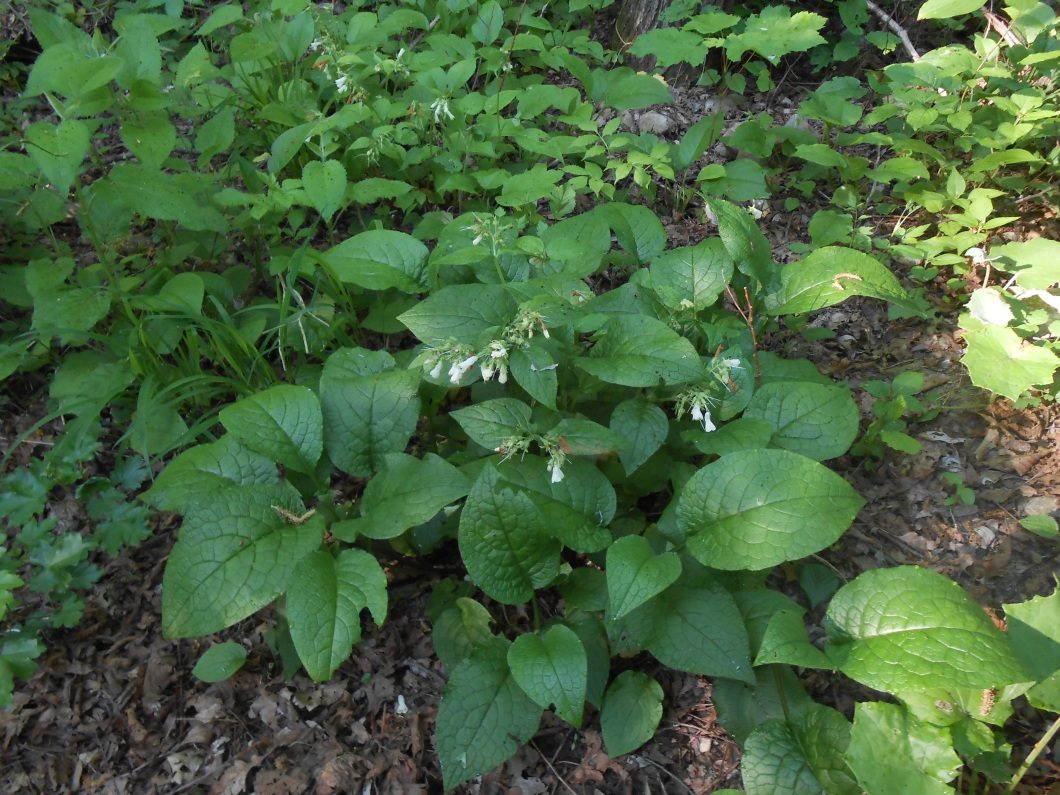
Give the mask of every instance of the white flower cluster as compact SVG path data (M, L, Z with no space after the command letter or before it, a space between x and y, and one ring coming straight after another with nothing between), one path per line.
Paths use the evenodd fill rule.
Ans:
M487 360L481 365L481 374L484 381L490 381L496 375L500 384L508 383L508 351L502 342L495 340L490 343Z
M439 124L443 116L452 121L455 117L449 107L449 102L448 98L438 97L430 106L434 113L434 122Z

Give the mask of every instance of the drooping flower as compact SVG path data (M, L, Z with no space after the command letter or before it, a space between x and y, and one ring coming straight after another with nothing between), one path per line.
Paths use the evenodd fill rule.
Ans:
M698 401L693 403L690 409L690 415L693 420L703 424L704 432L710 432L717 429L711 418L709 407L704 403Z
M562 481L565 477L561 467L561 462L554 458L551 458L547 465L547 470L551 472L551 483L555 484Z
M462 361L456 362L450 369L449 373L450 381L454 384L458 384L462 378L477 362L479 357L473 355Z
M342 74L335 81L336 88L339 94L345 94L350 92L349 78L346 74Z
M442 371L443 365L442 361L439 359L429 374L432 379L436 379L440 377Z

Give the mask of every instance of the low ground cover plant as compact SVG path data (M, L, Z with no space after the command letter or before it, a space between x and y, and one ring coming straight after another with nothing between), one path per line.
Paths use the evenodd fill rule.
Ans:
M926 313L925 287L908 291L887 266L886 254L915 260L926 285L943 269L973 287L963 319L973 380L1008 397L1051 401L1055 359L1055 242L1039 238L986 248L1008 191L1043 190L1055 175L1056 151L1040 148L1055 123L1055 19L1040 3L1008 9L1017 46L984 35L868 77L825 80L798 108L808 127L751 118L725 139L753 157L718 165L700 159L721 138L719 117L704 118L673 143L599 116L673 101L665 79L631 70L586 32L600 2L507 5L460 0L323 9L300 0L197 6L148 0L107 8L110 24L86 33L71 9L29 11L40 50L17 100L36 116L5 131L0 157L1 215L11 246L0 276L12 312L4 319L0 376L46 373L51 414L73 418L50 454L4 476L0 510L10 527L0 562L0 608L8 614L0 650L0 698L31 673L47 629L77 622L79 597L100 571L87 557L146 537L146 508L126 498L151 478L143 503L184 517L163 576L163 626L169 637L212 636L267 608L284 671L328 680L355 649L364 619L387 620L387 578L376 553L424 556L455 547L468 577L439 582L429 609L435 647L449 677L434 728L446 790L500 765L534 735L546 708L575 727L598 718L609 754L632 752L657 731L663 690L631 657L714 678L714 699L727 728L742 745L747 792L798 785L832 793L946 791L957 776L1013 788L1060 726L1056 721L1015 771L1003 726L1019 696L1041 711L1060 712L1058 594L1007 607L1002 627L953 582L922 568L879 570L807 595L814 605L828 599L823 644L811 644L804 606L767 583L774 567L806 560L837 542L864 502L828 460L912 449L902 416L925 413L916 372L877 387L880 409L864 431L849 387L767 349L771 332L855 296L888 302L896 317ZM867 18L845 3L846 33L829 43L822 14L766 4L737 15L712 8L633 43L634 54L689 53L690 66L723 55L700 79L730 92L773 87L780 58L805 51L823 65L843 58ZM794 196L828 188L832 202L812 219L803 259L781 268L753 216L738 203L769 194L772 186ZM853 721L808 697L795 670L832 669L890 697L857 705ZM672 246L652 199L695 195L717 232L692 245ZM69 533L47 514L48 494L76 487L93 530ZM195 669L210 682L238 672L246 649L231 641L212 646ZM86 476L105 422L125 429L112 473ZM926 223L880 233L863 222L882 205ZM929 18L977 10L928 3ZM875 164L856 151L868 145L885 153Z

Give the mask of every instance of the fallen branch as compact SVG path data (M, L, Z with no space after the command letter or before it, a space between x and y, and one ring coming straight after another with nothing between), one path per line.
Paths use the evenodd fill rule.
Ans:
M900 40L914 62L918 62L921 58L911 41L905 29L891 16L872 0L866 0L867 7L875 14L889 27L893 30Z

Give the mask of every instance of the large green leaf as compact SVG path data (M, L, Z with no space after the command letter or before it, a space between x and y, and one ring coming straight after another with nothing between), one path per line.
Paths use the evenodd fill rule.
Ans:
M375 558L362 549L344 549L336 557L324 549L304 557L292 571L287 590L286 607L291 637L298 655L310 676L316 681L325 681L347 659L354 645L361 637L360 613L367 606L377 624L383 624L387 608L387 578Z
M696 245L671 249L659 255L652 261L650 273L652 287L671 311L681 310L687 301L695 312L699 312L712 306L724 291L733 274L734 263L720 238L710 238Z
M315 394L305 386L279 385L253 395L221 410L220 419L225 428L245 446L299 472L312 473L323 451L323 423L320 403Z
M689 537L689 549L696 558L709 567L728 570L763 569L812 554L832 544L850 525L864 502L846 481L817 462L785 450L738 450L702 468L686 484L677 502L677 523Z
M512 398L499 398L473 404L450 413L474 442L491 451L496 451L514 440L523 440L531 435L530 407L522 401Z
M342 163L336 160L321 161L313 160L306 164L302 172L302 185L311 205L326 221L330 221L335 212L341 208L347 185L347 173ZM424 247L424 259L427 251Z
M808 634L802 618L805 610L799 609L781 609L772 615L762 638L754 663L756 667L767 664L786 664L800 667L827 669L831 667L828 657L809 641Z
M318 515L301 524L292 524L286 514L300 516L305 508L291 487L276 485L256 485L221 490L191 507L185 517L178 540L170 554L163 579L163 629L168 637L190 637L215 633L245 618L271 602L285 590L291 573L300 560L319 546L324 534L324 521Z
M877 702L856 705L854 724L846 754L847 762L864 791L872 794L901 792L905 795L946 795L955 791L948 784L957 774L962 761L953 751L948 730L915 719L899 706Z
M408 234L389 230L373 230L358 234L319 254L319 258L341 281L368 289L379 290L395 288L407 293L424 292L428 251L424 244Z
M719 234L725 248L741 273L748 275L763 285L771 285L777 278L776 272L778 267L773 262L770 244L749 213L744 209L716 197L708 197L704 203L717 219Z
M643 464L661 447L669 432L669 420L663 410L656 405L641 399L631 399L618 404L613 411L610 421L610 428L627 439L627 444L618 454L626 474L630 475Z
M1026 343L1011 329L994 325L987 325L979 329L966 331L965 336L967 351L961 360L968 369L971 379L976 385L1015 400L1033 386L1050 383L1056 370L1060 365L1060 359L1052 351L1040 346Z
M959 585L930 570L907 566L866 572L838 591L828 609L826 625L831 643L827 649L828 655L846 675L871 687L889 692L922 690L944 687L991 688L1013 683L1034 681L1033 674L1021 664L1007 637L998 631L990 617Z
M1027 692L1027 698L1036 708L1060 713L1060 589L1055 589L1050 597L1035 597L1026 602L1005 606L1009 637L1017 653L1028 669L1032 671L1038 683Z
M926 0L918 13L917 20L938 19L946 19L971 13L981 8L984 4L983 0Z
M320 384L320 396L324 419L324 441L330 458L340 469L355 477L367 477L379 471L384 465L386 455L403 451L416 428L420 412L420 400L418 394L418 374L411 371L386 372L368 376L356 376L331 365L330 359L325 365Z
M1047 290L1060 281L1060 241L1039 237L1028 240L1010 243L992 247L990 252L992 261L999 270L1016 273L1017 284L1027 290Z
M26 130L24 136L26 151L56 191L63 197L67 196L80 170L81 164L88 152L90 141L90 130L86 123L76 119L65 119L57 125L42 121L31 124Z
M654 679L638 671L623 671L613 682L604 696L601 714L601 729L609 755L615 757L633 751L652 737L658 727L662 714L663 689Z
M362 516L356 528L359 535L377 539L393 538L408 529L428 521L443 508L466 496L470 490L471 482L461 471L437 455L428 452L422 460L403 453L395 453L384 456L382 468L366 487L361 501Z
M792 721L769 720L759 725L751 734L744 745L742 768L745 791L750 795L818 795L823 792L832 795L859 795L861 791L846 765L845 752L849 741L851 726L839 712L815 703L807 711L793 716Z
M131 211L155 220L174 221L192 231L229 232L228 222L207 198L214 184L213 177L194 173L172 174L137 163L123 163L116 166L99 182L113 186L115 196L120 197L120 203Z
M465 597L460 597L439 615L432 628L432 641L439 659L448 671L452 671L461 662L469 657L475 648L483 644L495 635L489 628L492 617L487 609L472 599Z
M594 376L609 383L635 387L650 387L662 384L672 385L692 381L702 372L702 365L698 355L690 342L661 321L642 315L619 315L612 318L606 327L603 338L594 345L588 357L581 357L576 360L578 365Z
M183 452L169 463L144 497L159 510L187 512L191 505L201 501L215 492L232 486L274 483L278 481L278 472L273 458L242 445L235 436L226 434L216 442L193 447Z
M505 604L516 604L530 600L535 589L549 585L558 573L560 543L551 536L550 529L542 521L529 494L504 486L495 468L487 464L472 488L462 512L458 534L461 555L471 577L487 595Z
M558 624L543 632L520 635L508 650L507 657L511 673L523 691L543 709L555 704L556 715L576 727L581 726L587 684L588 666L586 651L578 635L571 628Z
M574 551L584 553L596 552L607 547L611 540L611 534L606 528L615 515L617 499L614 488L603 473L590 462L578 459L567 462L563 468L565 476L561 482L554 483L548 473L546 460L536 456L526 456L516 460L508 460L498 465L498 472L503 481L525 491L530 496L539 521L549 534Z
M606 573L610 606L611 620L617 620L660 593L676 581L681 572L681 561L675 553L667 552L655 555L645 537L633 535L618 539L608 548L606 560Z
M480 334L489 329L498 328L508 323L515 315L517 308L515 301L504 288L497 285L469 284L443 287L397 318L422 341L429 344L444 345L452 338L465 345L478 346Z
M739 61L746 50L752 50L774 65L782 56L795 52L804 52L820 44L824 44L825 40L818 32L826 23L826 18L818 14L805 11L796 12L793 16L785 6L767 6L760 14L748 16L743 32L725 38L726 56L733 61Z
M781 272L781 284L776 307L770 311L775 315L806 313L833 305L858 295L882 299L899 304L909 304L908 296L894 275L874 258L856 250L835 246L828 246L814 251L804 259L785 266Z
M743 619L731 595L718 584L697 584L679 580L667 589L630 614L619 623L638 645L645 647L663 664L687 672L753 682L754 678L749 655L749 641Z
M804 382L766 383L754 393L744 413L744 419L759 419L767 421L774 430L769 444L800 454L816 461L823 461L845 454L858 434L860 414L848 388Z
M657 214L648 207L615 202L598 206L593 212L602 217L615 233L619 245L641 263L648 262L662 252L667 242L666 232ZM653 82L654 78L649 77L648 82Z
M452 671L439 705L435 726L435 735L443 777L443 787L448 791L504 762L534 735L540 723L541 709L520 688L509 670L507 660L508 640L498 637L480 645Z

